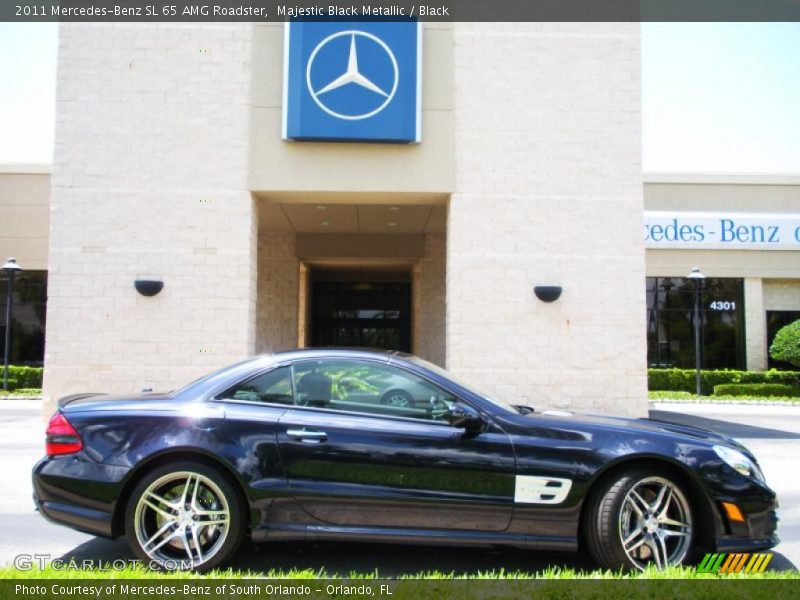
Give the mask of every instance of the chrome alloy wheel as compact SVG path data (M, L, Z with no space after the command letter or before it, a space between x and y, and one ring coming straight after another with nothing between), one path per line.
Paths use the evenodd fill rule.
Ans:
M215 482L203 475L188 470L166 474L152 482L139 497L134 514L134 525L137 542L145 553L153 560L166 567L189 563L194 567L200 566L214 557L226 541L230 527L230 510L226 497Z
M692 519L688 501L678 487L668 480L660 477L647 477L639 481L631 487L623 501L619 517L619 534L623 549L632 563L641 570L650 565L655 565L659 570L681 564L690 549L692 534Z

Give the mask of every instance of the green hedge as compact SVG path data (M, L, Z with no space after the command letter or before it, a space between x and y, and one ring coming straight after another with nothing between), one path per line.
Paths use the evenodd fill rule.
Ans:
M42 388L42 380L43 368L39 367L15 366L9 365L9 390L14 390L18 388ZM2 389L3 365L0 363L0 389Z
M800 371L781 371L773 370L761 372L757 371L711 370L702 370L701 375L701 389L703 395L712 395L715 386L726 384L777 384L786 385L796 388L800 388ZM695 371L691 369L648 369L648 390L657 390L695 392Z
M735 396L770 397L790 397L799 395L800 390L790 385L771 383L755 383L753 384L745 383L743 384L719 384L714 387L714 396L724 396L722 395Z

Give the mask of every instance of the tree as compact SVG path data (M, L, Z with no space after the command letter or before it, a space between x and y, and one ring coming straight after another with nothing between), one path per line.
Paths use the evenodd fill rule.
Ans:
M800 319L785 326L779 330L774 339L770 348L770 356L775 360L787 362L797 367L800 367Z

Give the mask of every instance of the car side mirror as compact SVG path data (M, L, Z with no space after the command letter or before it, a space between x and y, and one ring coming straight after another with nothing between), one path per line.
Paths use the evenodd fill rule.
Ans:
M463 429L469 433L478 433L484 430L486 423L484 419L477 410L470 406L458 403L448 412L448 422L454 427Z

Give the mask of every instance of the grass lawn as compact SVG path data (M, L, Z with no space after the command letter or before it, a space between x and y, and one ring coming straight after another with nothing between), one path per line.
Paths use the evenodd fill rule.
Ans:
M324 570L274 570L266 572L256 572L225 570L216 570L203 574L184 572L161 573L139 568L127 568L123 570L84 570L74 569L58 570L51 568L20 571L13 567L0 567L0 579L148 579L152 580L221 579L277 579L334 580L351 579L368 580L383 579L378 572L352 572L346 577L329 577ZM694 568L685 567L660 571L649 569L643 572L624 573L600 570L590 571L578 571L570 569L554 568L539 572L507 571L501 569L464 576L436 571L422 572L397 578L401 580L434 579L451 580L494 580L543 579L580 580L603 579L607 580L676 579L704 580L715 579L725 580L732 579L750 580L755 579L800 579L800 571L769 571L764 573L710 574L697 573Z
M38 388L21 388L12 391L8 391L0 390L0 399L11 397L30 397L32 398L41 397L42 393L42 390Z

